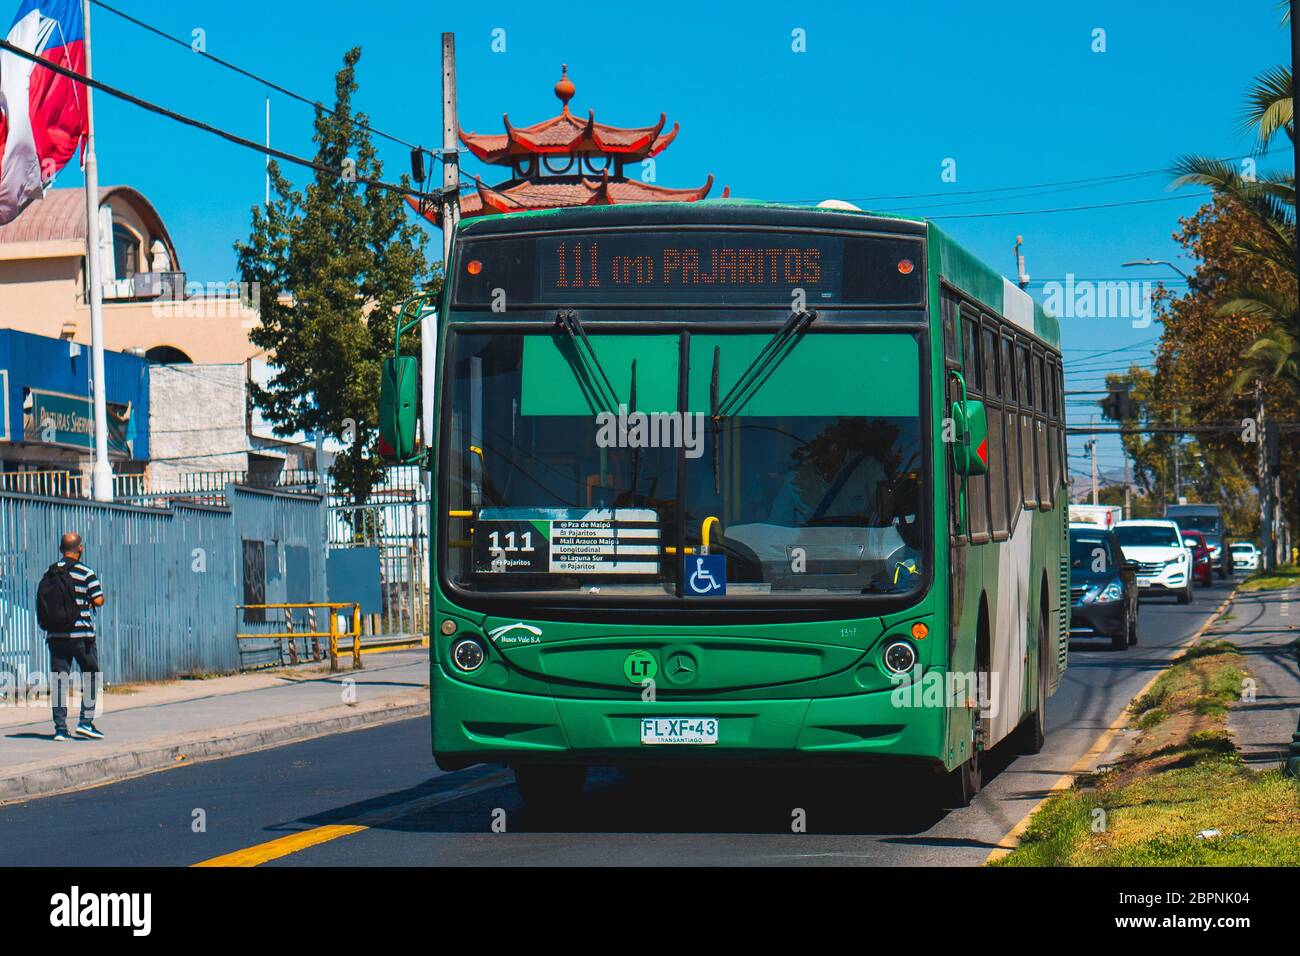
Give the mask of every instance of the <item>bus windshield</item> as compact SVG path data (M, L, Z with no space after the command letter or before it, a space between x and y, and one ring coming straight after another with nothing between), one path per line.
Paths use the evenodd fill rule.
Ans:
M449 432L442 448L448 516L442 559L450 581L463 590L486 593L621 595L677 601L696 598L684 582L709 533L709 554L724 558L716 600L785 595L805 603L819 595L907 594L924 586L923 526L929 521L922 479L920 336L893 332L804 331L764 357L774 333L603 333L597 325L577 337L556 329L485 333L458 327L451 337Z

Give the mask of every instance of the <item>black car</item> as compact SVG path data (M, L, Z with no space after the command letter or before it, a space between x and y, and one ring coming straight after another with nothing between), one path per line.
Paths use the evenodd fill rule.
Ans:
M1138 642L1138 589L1136 579L1137 562L1126 560L1114 531L1095 526L1078 524L1070 526L1071 594L1071 634L1088 634L1111 637L1113 649L1120 650Z

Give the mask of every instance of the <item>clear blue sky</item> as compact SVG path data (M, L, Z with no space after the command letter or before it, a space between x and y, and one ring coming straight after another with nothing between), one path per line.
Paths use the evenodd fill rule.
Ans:
M653 3L605 7L529 3L435 4L395 0L372 7L339 0L181 4L159 0L110 0L114 5L179 37L205 30L207 50L311 97L332 102L332 77L347 47L362 46L357 104L379 128L430 146L440 141L439 33L457 33L461 124L468 130L498 132L503 111L517 124L532 123L558 111L552 88L564 60L577 87L573 109L624 125L651 125L662 111L683 128L657 165L660 185L695 186L711 173L737 197L809 201L981 190L1163 169L1179 154L1242 155L1252 144L1236 132L1243 91L1255 74L1290 54L1275 0L1092 3L838 2ZM1051 279L1174 276L1167 270L1120 269L1125 259L1176 257L1171 234L1199 200L1168 190L1169 177L1160 174L1100 185L917 199L876 199L861 205L939 217L953 235L993 265L1010 274L1014 236L1022 233L1035 295ZM234 277L233 241L246 237L250 208L263 194L263 157L98 94L96 104L101 183L131 183L152 199L169 225L190 278L206 282ZM94 7L92 17L95 75L146 98L261 141L265 89ZM1127 320L1065 319L1067 389L1097 388L1106 370L1146 356L1160 326L1134 330ZM272 144L310 156L310 108L272 93ZM1173 201L1051 214L973 218L971 214L1168 198ZM380 140L389 179L408 168L406 149ZM1118 442L1106 441L1101 466L1119 466ZM792 29L806 30L807 53L792 53ZM58 186L80 185L75 162L60 175ZM492 53L492 30L505 29L506 53ZM956 160L957 182L940 180L946 158ZM1096 28L1105 30L1106 53L1091 51ZM470 157L465 169L498 180ZM430 255L440 256L440 238L430 229ZM1097 357L1096 350L1131 347L1132 351Z

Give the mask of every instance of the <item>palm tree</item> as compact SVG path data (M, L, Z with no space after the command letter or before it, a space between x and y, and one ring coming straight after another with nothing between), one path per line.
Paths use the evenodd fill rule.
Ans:
M1293 140L1292 75L1289 67L1280 65L1259 75L1247 93L1247 104L1242 116L1241 133L1257 135L1258 150L1263 152L1277 133L1284 132Z
M1235 167L1221 160L1203 156L1184 156L1174 163L1175 186L1194 184L1209 186L1216 194L1229 199L1244 209L1259 226L1259 237L1244 238L1233 248L1244 256L1268 263L1279 275L1296 274L1295 174L1245 178ZM1295 292L1281 293L1266 288L1231 288L1216 314L1265 318L1266 330L1241 354L1246 363L1228 387L1232 395L1255 377L1270 379L1300 394L1300 303ZM1249 90L1242 116L1242 132L1255 134L1257 152L1264 153L1280 131L1294 143L1293 84L1292 70L1283 65L1260 73ZM1290 3L1282 3L1284 24L1290 21Z

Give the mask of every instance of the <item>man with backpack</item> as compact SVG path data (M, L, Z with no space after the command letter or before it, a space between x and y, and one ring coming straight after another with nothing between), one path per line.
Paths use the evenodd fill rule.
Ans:
M37 596L38 625L46 631L51 657L52 705L56 741L68 741L66 700L71 678L71 665L75 661L81 671L82 689L80 719L74 731L80 736L92 739L102 739L104 735L94 725L99 675L94 628L93 610L105 604L102 589L96 572L80 562L85 549L80 535L70 532L62 535L60 542L61 559L47 569L38 587Z

